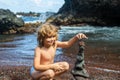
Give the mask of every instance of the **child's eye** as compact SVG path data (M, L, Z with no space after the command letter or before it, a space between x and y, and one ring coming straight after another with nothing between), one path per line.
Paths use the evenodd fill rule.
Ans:
M54 37L56 36L52 36L50 37Z
M56 36L51 36L54 37Z

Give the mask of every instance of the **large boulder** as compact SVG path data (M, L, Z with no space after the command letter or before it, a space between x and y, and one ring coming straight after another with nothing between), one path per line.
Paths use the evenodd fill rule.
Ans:
M16 17L16 15L14 13L7 9L8 10L0 9L0 34L9 34L18 33L18 31L19 33L18 28L23 27L24 23L24 21L20 18Z
M99 25L106 26L104 25L111 26L119 26L120 24L120 0L65 0L65 1L64 5L60 8L57 14L53 16L46 20L49 22L51 22L57 24L68 25L86 23L92 25Z

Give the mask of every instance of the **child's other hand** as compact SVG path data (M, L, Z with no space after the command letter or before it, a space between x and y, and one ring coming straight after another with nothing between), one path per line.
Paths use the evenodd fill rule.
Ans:
M53 69L56 74L61 73L59 72L63 72L64 68L62 65L57 64L55 65L54 65Z
M88 38L85 34L81 33L79 33L75 36L80 40L81 39L88 39Z

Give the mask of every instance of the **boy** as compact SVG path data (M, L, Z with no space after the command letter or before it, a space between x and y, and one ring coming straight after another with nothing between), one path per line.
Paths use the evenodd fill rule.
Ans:
M46 24L41 25L40 29L38 31L38 38L37 36L38 45L35 50L34 60L33 64L34 63L32 68L31 69L31 75L33 79L38 80L36 79L45 80L51 80L57 75L59 75L65 72L69 69L69 64L66 62L58 62L54 63L54 59L57 47L66 48L70 47L71 46L77 41L80 39L87 38L83 33L80 33L75 36L69 40L67 41L62 42L57 40L58 38L58 32L57 28L53 25L48 23L44 23Z

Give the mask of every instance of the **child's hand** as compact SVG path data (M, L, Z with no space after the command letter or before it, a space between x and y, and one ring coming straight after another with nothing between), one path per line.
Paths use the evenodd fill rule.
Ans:
M63 72L64 68L63 66L59 64L55 64L52 69L52 71L53 69L56 74L62 72Z
M88 38L85 34L81 33L78 33L76 36L79 40L84 39L88 39Z

